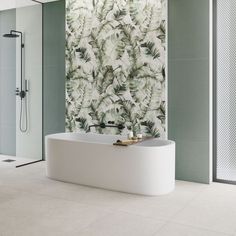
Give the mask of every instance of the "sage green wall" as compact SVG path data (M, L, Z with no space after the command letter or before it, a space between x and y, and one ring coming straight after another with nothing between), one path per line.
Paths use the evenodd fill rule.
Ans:
M169 0L169 49L169 57L168 92L169 96L168 100L169 134L169 139L176 140L176 178L182 180L192 181L205 183L209 182L209 98L209 0Z
M51 2L43 5L44 27L44 85L43 83L44 93L43 97L44 101L43 103L44 109L43 108L44 125L44 136L48 134L56 133L65 131L65 1L61 0L59 1Z

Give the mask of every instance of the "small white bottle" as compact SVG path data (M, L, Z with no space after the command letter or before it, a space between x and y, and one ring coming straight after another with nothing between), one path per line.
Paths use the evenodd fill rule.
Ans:
M134 136L133 132L131 130L128 134L128 139L131 140Z
M137 138L140 139L142 139L143 135L141 134L137 134Z

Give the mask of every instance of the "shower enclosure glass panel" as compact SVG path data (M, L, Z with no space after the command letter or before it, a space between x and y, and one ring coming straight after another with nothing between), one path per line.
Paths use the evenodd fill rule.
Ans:
M17 30L23 32L24 38L23 63L23 90L26 91L26 97L21 101L20 96L17 96L16 111L16 122L19 128L16 129L16 155L29 158L40 159L42 156L42 4L33 3L33 5L19 8L16 9L16 24ZM18 41L18 47L16 58L17 64L16 88L21 88L21 83L20 72L21 68L20 57L20 41ZM22 130L27 130L26 132L22 132Z
M16 45L15 40L8 40L1 36L9 31L9 29L16 28L16 9L10 9L8 10L0 11L0 154L12 155L16 155L16 121L15 123L16 115L16 101L14 92L15 88L16 80Z
M214 29L215 29L215 83L215 177L214 175L216 181L223 181L236 183L236 0L215 0L215 15L214 19L215 25Z
M42 79L43 75L42 42L42 4L31 0L15 0L10 5L9 1L1 1L0 4L0 91L0 154L28 158L29 161L42 159Z

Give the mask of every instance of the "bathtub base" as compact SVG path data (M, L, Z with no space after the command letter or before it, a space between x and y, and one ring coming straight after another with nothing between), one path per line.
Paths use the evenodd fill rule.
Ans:
M111 190L117 191L152 196L161 195L169 193L174 190L175 184L175 146L174 142L169 145L156 147L147 147L135 146L125 147L113 146L112 143L108 145L104 144L80 142L53 138L49 136L46 141L46 151L47 173L48 177L56 180Z

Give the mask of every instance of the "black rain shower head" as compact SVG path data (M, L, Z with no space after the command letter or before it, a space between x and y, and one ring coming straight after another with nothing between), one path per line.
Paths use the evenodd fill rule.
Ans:
M21 31L11 30L10 29L10 33L4 34L3 37L10 38L16 38L20 36L22 37L22 32Z
M19 37L19 35L12 33L8 33L10 34L4 34L3 37L10 38L15 38Z

